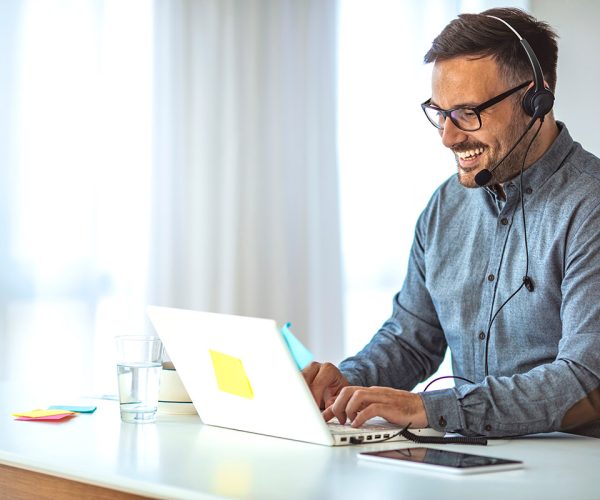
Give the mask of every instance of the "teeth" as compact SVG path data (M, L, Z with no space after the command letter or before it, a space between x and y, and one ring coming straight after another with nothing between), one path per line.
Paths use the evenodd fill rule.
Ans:
M483 153L484 149L482 148L477 148L473 150L464 151L455 153L460 157L458 158L464 159L475 156L479 154Z

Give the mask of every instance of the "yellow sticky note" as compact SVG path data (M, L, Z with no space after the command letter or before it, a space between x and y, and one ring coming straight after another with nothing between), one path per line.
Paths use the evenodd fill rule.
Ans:
M73 414L74 412L66 410L58 410L54 409L48 410L36 409L38 410L33 410L28 412L18 413L11 414L16 417L19 417L32 419L41 418L54 417L60 415Z
M225 392L248 399L253 399L254 395L248 378L244 369L242 361L238 358L216 351L208 349L210 354L219 389Z

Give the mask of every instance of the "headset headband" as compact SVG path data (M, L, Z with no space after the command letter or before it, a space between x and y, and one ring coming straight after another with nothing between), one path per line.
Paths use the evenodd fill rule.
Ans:
M501 22L509 28L517 37L527 55L533 71L534 84L534 88L528 90L523 98L523 107L526 113L530 116L542 119L553 108L554 97L551 91L545 87L543 72L537 56L530 45L507 21L495 16L485 14L486 17L492 18Z
M534 73L534 79L535 91L541 90L545 88L544 83L543 71L535 53L529 43L506 21L498 17L490 15L485 15L487 17L495 19L506 25L517 37L526 52Z

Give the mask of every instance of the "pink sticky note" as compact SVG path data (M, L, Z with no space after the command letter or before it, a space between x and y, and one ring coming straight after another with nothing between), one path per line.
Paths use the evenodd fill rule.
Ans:
M74 415L74 412L66 410L54 410L56 409L48 410L37 409L27 412L15 413L11 414L19 419L29 420L44 419L49 419L54 420L58 418L65 418L63 417Z
M57 414L41 416L37 417L25 416L18 417L14 420L29 421L36 421L34 420L45 421L60 420L66 418L72 417L76 414L72 413L63 413L61 414Z

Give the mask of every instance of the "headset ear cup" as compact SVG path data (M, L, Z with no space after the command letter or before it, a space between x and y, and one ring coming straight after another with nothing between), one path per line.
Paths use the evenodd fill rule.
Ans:
M534 89L532 88L528 90L527 90L522 99L522 106L525 113L529 116L533 116L534 111L533 108L532 100L535 93Z
M528 116L535 116L537 118L541 118L551 111L554 101L554 94L548 89L543 89L536 91L534 89L530 89L525 94L522 101L522 105L525 112Z
M552 110L554 101L554 96L552 92L547 89L543 89L535 94L533 98L533 104L534 114L537 118L541 118L547 114Z

